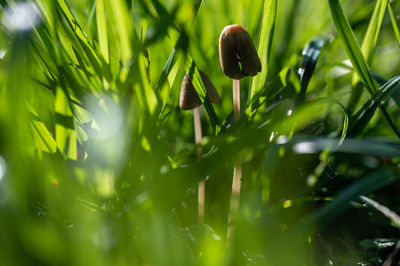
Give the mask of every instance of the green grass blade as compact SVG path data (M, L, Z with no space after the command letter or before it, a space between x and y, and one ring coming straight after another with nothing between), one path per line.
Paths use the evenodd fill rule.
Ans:
M55 141L46 127L42 122L36 120L32 120L31 123L32 128L33 132L33 138L35 146L40 150L46 152L51 153L55 153L57 150L57 145Z
M315 37L309 42L303 50L303 59L302 64L299 70L300 82L300 92L298 98L298 103L304 102L305 97L307 88L313 74L320 54L323 47L325 43L326 39L322 37Z
M369 23L368 28L363 40L361 47L361 51L369 67L372 63L374 54L376 48L379 35L385 14L386 8L388 4L388 0L378 0L375 5L373 13ZM359 82L360 80L357 75L353 75L353 79L352 84L353 84L353 88L351 96L349 103L349 113L356 106L360 98L362 92L363 86Z
M176 62L177 54L178 49L181 49L185 51L187 50L188 42L188 37L184 31L182 31L179 36L177 41L168 58L158 79L157 83L156 92L159 92L167 79L168 76L170 72L173 68ZM196 17L203 1L201 0L196 0L193 7L194 16L193 17L192 23L194 23Z
M311 223L315 225L325 221L331 221L340 213L346 209L350 207L350 201L355 200L358 195L363 194L367 194L375 191L385 186L389 185L398 180L399 174L399 170L396 168L380 168L380 169L358 180L349 186L336 197L335 200L327 204L317 212L309 217L304 223L307 224Z
M40 120L39 116L31 104L27 103L28 104L27 109L31 112L33 117L31 121L31 125L33 141L34 141L34 146L41 151L47 152L50 153L55 153L57 150L57 145L53 137L48 130L43 122L41 121Z
M333 20L346 52L353 66L353 68L372 96L376 89L374 84L367 64L354 34L338 0L329 0L330 8ZM382 112L395 134L400 138L400 131L394 123L386 109L383 105L379 105Z
M351 120L351 125L349 134L352 136L357 136L364 129L375 113L377 109L381 106L390 98L392 94L400 88L400 74L390 80L378 90L378 92L360 108Z
M277 0L265 0L264 2L263 11L261 19L260 36L259 35L258 49L257 49L262 65L262 72L255 76L252 80L249 92L248 103L253 102L254 98L263 88L265 84L267 78L268 70L268 66L272 44L276 19L277 11Z
M398 26L396 17L394 13L390 2L389 1L388 8L392 25L394 33L395 36L399 47L400 47L400 33L399 28Z
M378 40L379 35L385 14L386 9L388 4L388 0L377 0L374 11L371 19L365 36L361 46L361 50L364 57L368 65L371 65Z
M329 0L329 3L332 17L338 33L342 41L345 51L351 62L356 73L367 88L371 93L375 92L375 87L371 76L369 70L369 68L364 58L360 47L348 21L338 0Z
M106 19L105 10L105 5L104 0L96 0L96 16L97 28L99 43L100 51L102 56L104 60L108 65L109 62L109 51L108 36Z
M67 95L63 89L58 86L56 90L55 107L56 117L55 136L57 145L60 151L66 158L76 160L77 156L76 137L74 126L73 116Z
M207 95L207 92L204 84L201 77L198 69L194 60L189 56L189 60L187 61L186 72L191 80L198 94L202 100L204 106L206 110L215 134L216 135L219 133L220 129L220 121Z

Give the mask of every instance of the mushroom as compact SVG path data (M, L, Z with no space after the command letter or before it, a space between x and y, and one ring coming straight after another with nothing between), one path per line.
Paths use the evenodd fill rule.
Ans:
M234 114L235 122L240 118L240 79L245 76L254 76L259 72L261 72L261 63L254 45L249 34L241 25L236 24L226 26L221 33L219 40L219 52L221 68L225 75L233 79L233 96Z
M233 79L233 97L234 121L237 122L240 117L240 79L245 76L254 76L259 72L261 72L261 63L254 45L249 34L241 25L236 24L226 26L222 31L219 40L219 48L220 64L224 74ZM231 240L233 233L233 227L232 222L236 217L239 210L239 206L241 182L241 163L240 158L235 163L233 176L232 189L232 193L230 203L227 236L227 245L230 245Z
M185 74L181 85L180 100L180 106L182 110L193 110L195 140L196 145L200 143L202 138L202 133L200 115L200 110L199 108L202 102L193 85L188 74ZM199 70L200 75L207 92L207 96L211 102L220 104L220 98L216 89L205 73ZM205 194L205 181L203 180L199 182L198 193L198 215L199 223L204 223ZM199 159L201 155L201 147L196 152Z

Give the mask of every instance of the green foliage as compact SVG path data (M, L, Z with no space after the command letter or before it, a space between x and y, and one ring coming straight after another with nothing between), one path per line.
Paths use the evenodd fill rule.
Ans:
M0 236L2 265L323 265L380 264L395 257L391 253L400 237L397 223L400 161L399 128L400 59L398 19L400 2L384 0L304 1L280 0L169 1L163 0L34 0L28 4L21 1L0 0ZM247 29L257 47L262 64L262 72L253 78L241 78L242 115L237 122L233 124L232 80L224 75L219 65L218 40L221 30L228 24L241 24ZM203 104L201 108L203 140L195 146L192 112L179 110L180 83L187 72ZM227 248L226 239L234 162L242 161L242 183L239 212L232 241ZM221 105L211 103L199 72L204 71L220 93ZM205 224L198 224L198 182L205 180Z

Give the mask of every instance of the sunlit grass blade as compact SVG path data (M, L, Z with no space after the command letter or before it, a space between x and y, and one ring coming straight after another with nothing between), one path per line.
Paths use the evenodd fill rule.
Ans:
M361 133L373 116L378 108L384 104L390 98L392 94L400 88L400 74L391 79L384 85L379 89L377 93L373 95L373 97L364 104L351 119L350 133L352 136L356 136Z
M353 66L353 68L372 96L376 89L372 79L369 68L365 60L356 38L352 30L349 22L346 17L338 0L329 0L330 8L333 20L346 52ZM400 131L396 125L395 125L386 109L383 105L379 105L380 108L384 116L388 122L394 133L400 138Z
M56 90L55 107L56 117L55 136L56 142L59 150L66 158L76 160L77 158L77 150L76 133L75 133L73 117L67 94L58 86Z
M128 10L126 6L125 1L119 0L115 0L115 1L108 3L108 9L112 12L112 16L113 20L116 25L117 36L119 44L121 59L124 66L131 59L133 55L133 51L132 46L134 41L139 41L135 38L134 40L133 36L136 36L135 31L132 20L130 17ZM138 46L138 43L134 44Z
M352 30L349 22L344 13L340 4L338 0L329 0L330 8L333 20L347 55L352 63L354 70L364 84L371 93L375 92L375 87L371 76L369 70L369 68L364 58L360 47L354 34Z
M376 2L374 10L371 18L369 22L368 28L363 40L361 47L361 51L364 57L366 62L369 66L372 64L373 58L377 43L383 21L388 3L388 0L378 0ZM361 95L363 87L359 82L360 80L355 73L352 80L353 88L351 96L349 103L349 111L351 112L353 108L357 105Z
M398 26L397 19L393 11L391 3L389 1L388 8L392 25L395 37L396 37L397 43L400 48L400 31Z
M248 103L252 103L255 97L263 88L266 82L268 71L268 67L274 32L277 12L277 8L278 0L265 0L264 3L263 10L261 18L260 27L258 46L257 51L261 61L262 67L262 71L256 76L252 79L251 84L249 91Z
M385 13L389 0L377 0L374 9L371 19L369 23L368 28L362 43L361 48L362 53L368 65L371 65L374 55L382 25L385 15Z
M55 153L57 150L57 145L55 141L50 133L46 127L42 122L36 120L32 120L31 124L33 132L33 138L35 146L40 150L46 152L51 153Z
M96 0L96 17L97 27L98 37L100 52L106 64L110 63L109 62L109 52L108 35L106 19L105 7L105 3L104 0Z
M139 103L141 106L143 111L153 114L156 109L158 101L154 91L150 85L150 82L147 75L146 70L146 58L142 55L138 56L137 64L133 65L132 72L132 76L136 77L137 82L134 86L136 94L138 98Z
M55 153L57 150L57 145L53 137L48 130L43 122L40 121L38 115L30 104L28 104L28 108L31 113L32 113L33 117L31 121L31 126L33 137L34 144L36 148L42 151L50 153Z
M182 50L186 52L187 51L188 43L188 37L185 31L181 31L179 36L174 47L170 53L170 54L168 58L158 79L157 84L156 91L159 92L167 79L168 76L170 72L173 68L176 62L177 54L178 50ZM203 1L201 0L196 0L193 7L193 11L194 15L192 20L191 23L194 23L195 19Z
M300 82L300 92L298 98L298 103L304 102L305 97L307 88L310 81L314 72L319 56L324 45L327 39L319 36L312 39L306 46L303 50L303 60L301 66L299 70Z

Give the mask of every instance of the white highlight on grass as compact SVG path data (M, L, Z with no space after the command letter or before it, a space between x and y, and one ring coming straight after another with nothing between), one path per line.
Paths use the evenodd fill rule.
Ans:
M6 54L7 54L7 50L3 49L1 49L0 52L0 60L3 60Z
M3 179L6 171L6 164L3 158L0 155L0 182Z
M280 145L282 144L286 144L289 140L287 136L283 135L282 135L278 137L276 141L276 143Z
M119 105L111 96L105 95L98 97L93 95L89 95L84 99L85 106L89 113L93 116L94 120L92 125L95 130L88 135L95 139L105 139L111 137L115 135L120 131L122 124L122 111Z
M272 132L269 139L269 142L272 142L275 137L275 132Z
M336 66L332 68L332 73L334 76L335 77L339 77L347 74L351 71L352 67L351 61L350 60L346 60L342 62L344 66ZM348 67L343 67L346 66Z
M311 142L302 142L294 145L293 149L296 153L305 154L311 154L317 152L318 150L315 143Z
M36 4L31 2L21 3L12 5L4 11L2 20L2 24L10 31L27 31L33 28L41 22L41 15L39 10Z

